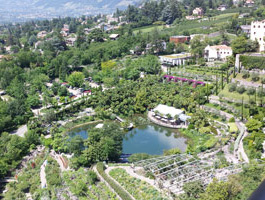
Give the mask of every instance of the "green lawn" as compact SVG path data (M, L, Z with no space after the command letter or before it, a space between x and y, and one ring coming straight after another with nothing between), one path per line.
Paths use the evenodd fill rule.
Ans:
M230 18L231 20L231 16L238 13L228 13L226 14L222 14L209 19L211 20L209 21L204 21L200 22L197 20L189 21L185 21L175 26L175 32L179 32L188 31L193 34L194 33L199 33L214 32L218 30L204 30L200 27L221 27L224 23L225 25Z
M246 92L242 94L240 94L237 92L229 92L229 88L227 84L224 89L219 93L219 96L225 97L229 99L242 100L242 98L244 98L244 102L248 102L249 101L249 97L246 93ZM250 98L254 98L253 94L252 96L251 94Z
M227 13L219 15L215 17L214 18L218 19L229 18L236 14L238 14L238 12L234 12L236 13Z
M243 76L243 73L238 73L235 79L242 80L250 82L254 82L251 80L251 74L250 77L245 79L241 76ZM255 82L256 83L260 83L261 85L261 78L265 78L265 75L259 75L260 78L259 81Z

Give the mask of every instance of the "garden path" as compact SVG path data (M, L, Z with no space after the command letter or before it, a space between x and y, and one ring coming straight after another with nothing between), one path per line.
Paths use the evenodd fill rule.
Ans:
M26 133L28 129L27 130L27 125L23 125L21 126L16 130L10 133L21 137L25 137L25 133Z
M236 121L236 126L237 124L238 128L243 135L240 140L239 143L238 148L238 152L237 150L236 154L238 157L239 159L240 157L241 154L243 160L248 163L249 163L249 159L244 150L243 144L243 140L248 134L247 130L246 132L246 128L245 126L242 122Z
M45 168L47 164L47 160L45 160L42 165L41 167L40 174L41 184L41 188L46 188L47 186L47 182L46 177Z

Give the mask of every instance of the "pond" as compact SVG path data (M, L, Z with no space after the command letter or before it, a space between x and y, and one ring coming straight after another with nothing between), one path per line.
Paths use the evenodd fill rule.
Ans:
M143 125L129 131L125 136L123 143L123 153L127 154L140 153L145 153L153 155L162 155L164 150L175 148L179 148L183 152L185 151L187 146L186 141L187 139L183 137L178 134L177 130L165 128L154 124L147 125ZM83 139L87 139L88 135L86 131L94 126L88 125L90 126L85 126L71 131L70 135L73 136L80 135Z

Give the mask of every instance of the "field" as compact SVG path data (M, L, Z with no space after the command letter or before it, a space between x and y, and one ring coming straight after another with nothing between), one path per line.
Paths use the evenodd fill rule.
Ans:
M219 27L226 23L227 23L228 19L229 21L233 15L238 14L236 13L228 13L226 14L222 14L217 16L213 18L210 18L209 21L200 21L196 20L190 21L185 21L175 26L174 32L177 33L181 33L184 31L188 31L193 34L196 33L201 33L213 32L215 31L209 30L209 27L215 28L213 27ZM203 28L201 27L205 27L205 31Z
M136 34L140 31L143 33L147 33L153 31L155 29L162 30L164 27L164 25L149 25L151 26L146 26L138 28L135 28L133 31L134 34Z
M244 102L249 102L250 97L252 100L254 97L254 95L250 95L250 96L245 92L242 94L241 94L237 92L229 92L229 87L230 86L226 85L223 90L219 93L219 96L224 97L228 99L235 100L239 100L237 101L241 100L241 102L243 97ZM258 98L257 99L258 101Z
M250 82L254 82L251 80L251 74L250 77L245 79L243 78L243 74L242 73L238 73L235 79L242 80ZM257 83L261 84L261 79L264 78L265 78L265 75L259 75L259 80L253 83Z

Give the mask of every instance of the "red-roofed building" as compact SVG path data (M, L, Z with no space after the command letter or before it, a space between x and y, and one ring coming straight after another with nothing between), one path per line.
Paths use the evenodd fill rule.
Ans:
M170 42L176 44L182 43L189 42L190 38L189 36L171 36L170 38Z

